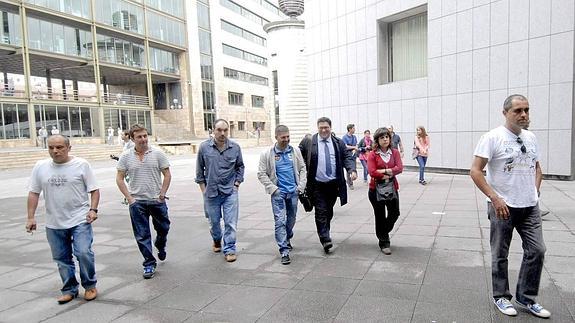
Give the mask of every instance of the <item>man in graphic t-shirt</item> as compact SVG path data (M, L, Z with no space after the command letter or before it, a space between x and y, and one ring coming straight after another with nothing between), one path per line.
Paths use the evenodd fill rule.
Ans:
M548 318L552 314L535 301L538 292L546 248L543 241L542 224L538 202L538 192L541 184L542 174L539 162L539 151L535 135L531 132L525 129L529 124L529 102L524 96L515 94L508 97L504 102L503 111L506 121L504 125L492 130L481 137L474 152L475 157L471 168L470 175L477 186L488 198L488 217L490 221L490 240L492 259L492 277L493 301L499 311L506 315L514 316L518 314L510 300L512 296L509 290L508 267L508 254L514 228L521 237L524 253L516 289L516 304L528 310L537 317ZM482 171L487 165L487 176L483 175Z
M44 194L46 213L46 234L54 261L58 264L58 269L63 285L61 290L62 294L58 299L58 303L63 304L68 302L77 297L79 285L75 275L75 266L72 256L73 254L79 263L80 276L82 286L85 290L84 299L90 301L97 297L94 251L92 251L93 233L91 223L98 218L97 214L100 194L94 174L90 166L85 159L68 155L71 148L69 139L61 135L53 135L47 139L50 158L37 162L33 169L30 181L27 205L27 214L26 231L31 232L37 229L35 214L39 200L40 192Z

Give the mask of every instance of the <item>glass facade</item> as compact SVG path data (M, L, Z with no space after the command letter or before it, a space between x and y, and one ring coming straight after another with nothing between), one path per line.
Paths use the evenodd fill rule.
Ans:
M232 24L224 20L221 20L221 22L222 30L234 34L247 40L257 44L265 47L267 43L265 38L259 36L253 33L242 28Z
M172 17L165 16L148 10L148 25L151 26L148 30L150 37L167 43L174 44L180 46L185 46L185 38L186 32L184 23L176 20Z
M150 47L150 69L160 72L175 74L179 74L179 61L178 54L176 53L156 48Z
M101 62L105 62L124 65L132 67L145 67L146 62L144 52L144 45L121 39L102 35L97 35L98 47L98 56Z
M267 59L263 57L257 55L225 44L221 44L223 45L223 53L227 55L242 59L243 60L261 65L266 66L267 66Z
M96 21L103 24L119 29L142 34L144 33L144 10L141 6L122 0L97 0L95 3Z
M28 120L27 105L23 104L4 103L0 105L1 122L0 139L11 139L30 138L30 132Z
M148 134L152 134L151 119L151 115L149 110L135 109L104 109L104 124L106 128L111 126L113 129L117 129L119 127L122 129L129 129L131 125L138 123L139 124L144 126L148 130Z
M210 13L208 0L198 0L197 5L199 46L200 52L200 63L202 83L202 99L204 126L204 131L209 131L214 129L214 123L216 119L215 94L214 90L213 65L211 37L211 32L209 15Z
M220 4L223 6L252 21L263 26L264 25L269 22L269 21L262 17L256 14L231 0L220 0Z
M28 18L29 47L35 49L56 53L87 58L91 57L91 51L88 50L91 46L87 44L92 42L91 31L68 26L31 17Z
M147 5L156 9L178 17L183 18L184 16L184 5L183 0L146 0Z
M75 16L83 18L90 19L91 15L90 0L25 0L25 2L42 7L65 13ZM100 2L102 0L97 0L96 3Z
M0 11L0 21L2 28L0 28L0 42L4 44L21 45L22 41L22 35L20 22L20 18L19 14L11 13L13 12Z
M43 126L49 131L54 127L58 128L61 135L72 137L86 137L99 136L101 132L97 131L99 117L98 108L67 106L43 105L35 105L34 108L36 124L36 131Z
M264 77L258 76L253 74L240 71L224 67L224 75L225 77L238 80L255 84L267 86L268 84L268 79Z

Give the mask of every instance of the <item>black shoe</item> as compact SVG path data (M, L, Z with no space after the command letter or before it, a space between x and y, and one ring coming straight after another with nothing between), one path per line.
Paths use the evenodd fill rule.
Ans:
M325 253L329 253L331 248L333 247L333 245L331 241L327 241L329 242L323 242L322 245Z
M289 265L291 262L289 255L285 255L281 257L281 264L284 265Z
M165 249L163 249L158 251L158 258L160 261L164 261L166 258L166 254L167 256Z
M154 277L155 273L155 265L151 265L149 266L145 266L143 272L143 278L146 279L150 279Z
M290 250L294 249L293 248L290 241L288 241L287 246L288 249Z

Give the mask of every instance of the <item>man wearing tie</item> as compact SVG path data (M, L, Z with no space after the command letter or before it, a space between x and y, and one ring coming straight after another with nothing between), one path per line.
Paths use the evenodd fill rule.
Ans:
M347 202L347 186L343 171L345 167L353 182L357 177L355 161L351 150L347 150L344 141L331 134L331 120L326 117L322 117L317 120L318 134L307 136L300 142L299 147L307 167L307 184L306 189L312 200L315 210L315 219L318 235L325 252L328 253L333 246L330 234L330 223L333 217L333 208L338 196L343 207Z

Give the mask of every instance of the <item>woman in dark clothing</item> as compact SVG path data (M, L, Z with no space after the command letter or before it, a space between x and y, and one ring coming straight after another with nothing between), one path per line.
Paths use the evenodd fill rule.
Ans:
M373 149L369 154L367 161L368 169L371 179L369 185L368 196L374 210L376 235L379 240L379 246L382 252L387 255L391 255L390 240L389 233L391 232L400 214L398 189L399 191L399 184L395 176L403 172L403 166L400 154L398 150L391 147L391 134L387 128L380 128L375 131ZM377 184L386 183L391 181L395 192L395 198L389 199L379 199L376 189Z

